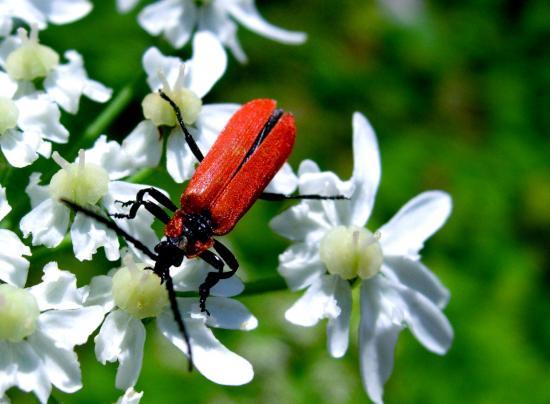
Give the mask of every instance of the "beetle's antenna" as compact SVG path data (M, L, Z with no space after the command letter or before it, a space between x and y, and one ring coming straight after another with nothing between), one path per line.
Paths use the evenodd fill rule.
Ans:
M192 348L189 335L186 328L179 309L173 284L173 281L168 269L165 269L164 278L166 283L166 287L168 294L169 300L174 318L187 346L188 356L188 370L191 372L193 369L193 359Z
M196 142L188 130L183 120L180 108L177 105L162 89L158 89L160 97L167 101L170 105L174 111L179 125L184 133L186 142L187 143L196 159L200 162L204 159L204 156L200 150Z
M75 212L79 212L84 214L90 217L103 224L107 227L115 232L115 233L131 243L138 249L141 251L154 261L158 261L158 255L154 253L146 246L141 242L119 227L112 221L97 213L89 209L79 205L71 201L62 198L60 201L66 205Z

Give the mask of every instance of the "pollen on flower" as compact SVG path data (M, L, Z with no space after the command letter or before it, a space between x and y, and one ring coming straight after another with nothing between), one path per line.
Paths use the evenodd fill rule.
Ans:
M12 129L16 127L19 114L17 107L13 100L9 98L0 96L0 135L6 131Z
M37 320L40 313L37 302L32 294L27 291L8 284L0 284L0 325L0 341L6 340L12 342L18 342L35 332L37 325Z
M381 267L383 259L383 255L379 240L379 233L372 234L368 229L352 226L337 226L326 233L320 244L320 256L321 260L325 265L329 273L340 276L344 279L352 279L358 276L363 279L367 279L377 274Z
M20 46L9 54L6 60L5 68L9 76L15 80L32 80L39 78L46 77L51 70L59 64L59 56L54 50L49 47L39 44L37 26L31 28L30 36L27 35L27 31L22 28L18 28L18 35L22 42Z
M49 189L50 193L54 199L66 199L74 202L80 205L95 204L108 192L108 187L109 179L107 171L97 165L85 162L85 156L82 150L79 155L79 161L74 163L69 163L65 160L57 153L53 153L52 157L62 168L52 178L49 185Z
M168 296L165 287L161 284L160 279L153 271L145 269L146 265L135 263L128 253L123 260L125 266L120 268L113 277L112 286L112 292L115 303L119 308L139 319L158 316L168 303Z
M162 72L157 73L163 84L162 89L176 104L180 109L182 114L182 118L185 124L190 125L194 123L197 119L202 107L202 100L191 90L183 86L184 65L182 63L176 83L173 87L170 86ZM174 127L177 123L176 115L171 107L165 100L161 98L158 92L152 92L145 97L142 102L142 106L144 117L150 120L157 126L165 125Z

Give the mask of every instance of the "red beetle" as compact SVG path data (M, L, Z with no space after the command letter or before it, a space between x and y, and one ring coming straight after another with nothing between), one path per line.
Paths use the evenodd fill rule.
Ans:
M205 158L182 120L180 110L166 94L160 91L160 95L173 107L188 145L200 163L180 199L180 209L162 193L154 188L146 188L139 191L135 200L120 203L131 208L127 214L112 214L117 218L134 218L141 205L165 224L165 239L156 245L153 253L147 247L104 217L68 201L63 201L76 211L80 211L103 223L140 249L155 262L153 270L166 285L175 319L187 343L190 363L192 367L191 349L188 336L178 308L169 270L171 266L179 266L185 258L201 258L218 271L209 273L199 289L201 311L206 311L206 301L211 289L219 280L231 277L237 270L239 265L232 252L214 237L224 235L231 231L239 220L250 208L257 199L275 200L294 199L345 199L345 196L297 195L286 195L263 192L266 187L288 158L294 144L296 130L293 116L276 107L276 101L268 99L259 99L251 101L244 105L234 114L213 145ZM173 211L171 218L162 208ZM143 199L146 195L150 196L154 201ZM226 263L230 271L223 271Z

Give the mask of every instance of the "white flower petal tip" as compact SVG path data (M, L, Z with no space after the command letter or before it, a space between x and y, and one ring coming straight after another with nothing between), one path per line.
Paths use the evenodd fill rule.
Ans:
M219 41L211 32L205 31L198 31L193 38L193 55L189 64L190 76L189 89L202 98L207 94L214 85L223 75L226 69L227 63L227 56Z
M131 387L126 390L124 395L118 399L116 403L119 404L139 404L140 401L143 396L144 392L138 392L134 390L134 387Z
M185 324L190 337L194 364L197 370L204 376L217 384L234 386L241 385L248 383L253 379L254 374L252 366L248 361L236 354L230 351L217 340L210 329L206 325L203 319L186 319ZM158 319L158 326L164 336L183 352L187 355L187 347L173 319L171 311L165 311Z
M67 271L60 270L56 262L49 262L44 268L44 274L42 278L42 283L32 287L29 289L36 299L39 306L42 311L52 309L61 310L74 309L82 307L83 299L82 291L77 288L76 279L75 275Z
M417 259L419 251L422 249L424 242L440 228L447 221L452 209L452 200L449 194L441 191L429 191L418 195L405 204L390 221L379 229L382 236L380 240L384 251L385 255L401 255L408 256L413 259Z

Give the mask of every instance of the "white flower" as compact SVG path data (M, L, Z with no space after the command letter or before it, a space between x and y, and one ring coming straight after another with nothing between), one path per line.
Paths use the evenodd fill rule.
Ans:
M143 396L143 392L139 392L135 391L134 387L130 387L125 391L124 395L117 400L117 404L139 404L140 401Z
M352 178L344 183L331 172L323 172L311 161L302 162L299 172L300 193L331 195L337 194L352 195L350 200L303 201L272 220L272 228L295 243L280 256L279 271L293 290L307 288L306 292L286 313L287 320L297 325L310 326L327 317L328 350L335 358L344 355L348 347L349 323L352 299L351 286L354 280L361 281L360 362L364 385L371 399L376 402L382 402L383 386L393 369L393 353L398 334L406 325L428 350L440 354L447 352L453 338L453 331L442 311L449 299L449 293L436 277L419 260L419 252L425 240L444 224L451 210L451 199L446 193L438 191L426 192L412 199L385 225L373 234L364 227L371 213L380 177L380 163L377 143L373 129L363 115L356 113L353 118L354 168Z
M22 27L17 30L18 35L6 38L0 45L0 65L17 85L17 96L34 94L38 91L32 81L43 78L43 86L45 91L51 99L67 112L74 114L78 111L80 97L84 95L97 102L105 102L111 97L112 91L99 82L89 79L83 65L82 55L73 50L66 51L64 55L69 62L65 64L59 64L59 55L52 49L39 43L37 27L33 25L29 35Z
M32 173L26 191L31 200L32 210L21 219L20 228L26 238L31 233L33 245L43 244L51 248L59 245L65 236L70 222L71 212L69 208L59 201L63 197L84 206L97 206L105 212L113 213L125 211L115 200L125 201L135 199L136 192L148 186L119 181L120 179L131 174L139 167L116 141L107 142L105 136L100 136L93 147L85 152L81 151L76 163L68 163L55 152L53 156L61 168L51 179L49 185L40 186L40 173ZM76 213L70 231L75 256L80 260L89 260L99 247L104 248L107 259L116 261L119 257L119 241L115 233L93 219L81 213ZM158 243L158 239L151 227L153 217L144 210L140 210L134 220L114 219L119 226L142 241L146 245L152 247Z
M38 92L15 98L17 84L5 73L0 70L0 147L8 162L15 167L23 167L31 164L41 155L49 158L51 151L51 141L59 143L67 143L69 134L65 127L61 125L60 120L61 115L58 107L46 94Z
M177 326L170 308L165 287L152 271L144 269L145 264L136 263L129 254L124 257L124 266L111 276L96 276L90 284L87 304L102 305L108 314L95 341L96 358L102 363L119 361L119 365L116 377L116 388L126 389L135 385L141 370L146 330L141 319L148 317L156 317L159 331L187 356L187 347ZM218 384L237 385L248 383L253 378L253 369L249 362L230 351L217 340L209 327L242 330L256 329L257 321L244 305L230 297L240 293L244 287L239 278L235 276L229 279L220 281L212 290L212 295L207 301L210 317L200 311L198 298L177 298L178 306L189 335L195 368L206 377ZM172 271L176 291L196 291L211 268L199 260L185 261L181 267ZM173 360L184 360L184 355Z
M8 284L0 284L0 321L2 325L0 329L0 402L4 399L5 392L13 385L26 392L33 391L42 404L47 402L53 385L64 392L72 393L82 388L80 368L74 347L85 343L91 333L101 324L104 314L100 306L84 307L82 303L83 297L82 291L76 288L76 277L67 271L60 271L55 262L51 262L44 267L43 283L24 289Z
M30 249L20 241L19 237L12 231L5 229L0 229L0 244L2 248L0 252L0 280L16 287L23 287L26 283L29 265L29 261L22 256L32 255ZM6 198L5 188L0 186L0 221L12 210Z
M253 0L160 0L144 8L138 17L138 21L142 28L152 35L158 35L163 34L173 47L180 48L188 42L195 30L212 32L221 43L230 49L235 57L241 62L246 62L246 56L237 38L237 22L252 31L267 38L286 44L302 44L306 39L305 33L288 31L272 25L263 19L256 8ZM128 0L117 0L118 9L124 12L129 10L135 6L136 1Z
M42 30L46 28L48 22L58 25L70 23L80 19L87 15L92 10L92 5L90 1L86 0L51 0L47 1L39 0L3 0L0 6L0 29L0 36L8 35L11 31L13 24L13 18L21 19L29 25L35 25Z

